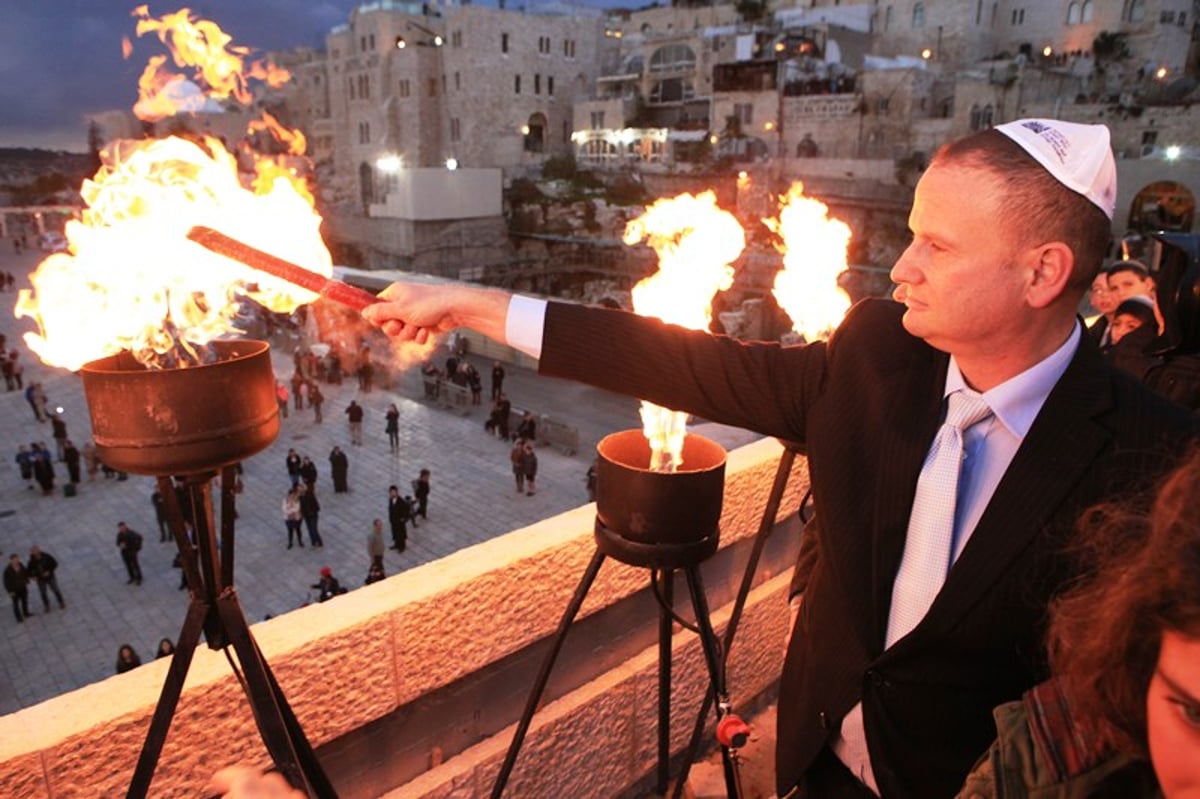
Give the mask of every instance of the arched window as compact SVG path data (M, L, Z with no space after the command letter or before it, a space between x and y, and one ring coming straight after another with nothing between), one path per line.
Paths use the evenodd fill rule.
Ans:
M660 48L653 53L650 63L650 69L651 73L658 72L692 71L696 68L696 54L686 44L671 44Z
M524 137L524 151L539 153L544 152L546 141L546 129L549 122L543 113L535 113L530 116L526 126L528 130Z
M1144 20L1145 16L1145 0L1128 0L1127 7L1127 13L1126 17L1129 22L1140 22Z
M1084 0L1081 13L1081 22L1086 24L1092 22L1094 13L1094 0Z
M912 28L921 28L925 26L925 7L923 2L918 2L914 4L912 15Z
M1078 24L1080 20L1080 8L1078 2L1071 2L1068 6L1066 21L1066 25L1071 25Z
M984 108L980 116L980 129L985 130L990 129L993 125L993 106L989 104L984 107Z

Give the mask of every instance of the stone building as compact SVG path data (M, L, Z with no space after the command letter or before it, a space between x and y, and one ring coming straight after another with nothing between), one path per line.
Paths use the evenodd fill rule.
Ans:
M363 206L382 201L387 179L376 166L382 158L396 158L411 167L439 167L451 159L464 166L516 169L569 150L574 101L591 91L603 38L603 20L597 11L551 4L515 11L473 5L433 7L422 3L384 2L359 6L345 25L332 30L327 38L327 65L334 168L340 183L352 185Z

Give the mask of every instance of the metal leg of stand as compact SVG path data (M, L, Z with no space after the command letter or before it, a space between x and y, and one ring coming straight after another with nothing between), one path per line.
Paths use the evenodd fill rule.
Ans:
M335 795L314 757L310 763L301 759L280 705L275 684L250 632L234 591L226 590L218 600L217 607L225 633L238 656L246 681L249 701L259 732L274 762L287 781L294 787L305 791L308 796L331 797Z
M656 792L662 794L666 793L670 778L670 720L673 620L670 610L673 606L674 582L674 569L664 569L662 573L662 583L660 591L662 602L659 609L659 658L658 711L658 751ZM655 579L652 571L651 580Z
M710 695L725 697L724 665L719 648L718 639L712 625L698 565L685 567L685 573L704 655L710 676ZM740 782L737 767L729 747L722 744L722 760L727 793L728 797L741 797Z
M531 692L491 794L492 799L499 799L514 766L524 739L548 681L551 671L571 626L606 556L598 549L587 568L559 624L550 650L544 660Z
M722 652L727 656L731 649L743 609L748 597L763 549L775 522L796 456L795 449L787 446L780 459L771 491L768 497L760 523L724 635ZM714 693L710 690L706 695L699 711L683 764L683 768L672 799L680 799L682 787L699 752L707 719L715 699Z
M163 687L127 793L127 799L141 799L146 796L181 693L182 689L205 619L211 607L201 601L193 599L189 606Z

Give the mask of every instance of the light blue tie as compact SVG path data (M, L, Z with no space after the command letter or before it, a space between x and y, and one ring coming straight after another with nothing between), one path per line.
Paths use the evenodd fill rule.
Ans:
M946 418L932 445L919 475L902 558L893 586L886 639L887 648L909 633L924 617L944 582L951 564L958 483L963 454L963 434L970 427L991 416L991 411L981 395L963 388L949 394Z

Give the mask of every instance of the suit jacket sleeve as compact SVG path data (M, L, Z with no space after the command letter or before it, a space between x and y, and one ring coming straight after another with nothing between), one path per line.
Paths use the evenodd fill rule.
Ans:
M819 396L825 379L827 348L824 343L790 347L769 343L743 343L730 338L682 328L626 312L552 302L547 306L540 371L544 374L571 379L689 413L705 419L803 443L808 410Z

